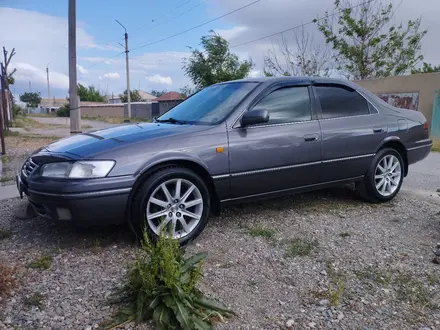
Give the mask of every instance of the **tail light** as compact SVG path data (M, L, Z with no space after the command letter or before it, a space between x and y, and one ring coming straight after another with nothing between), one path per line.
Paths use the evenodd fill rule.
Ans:
M424 125L424 129L427 130L429 129L429 126L427 121L425 121Z

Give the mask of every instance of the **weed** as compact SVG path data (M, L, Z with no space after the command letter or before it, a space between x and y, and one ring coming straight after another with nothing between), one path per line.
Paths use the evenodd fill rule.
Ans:
M331 306L336 306L340 304L343 295L345 290L345 283L340 280L334 285L335 289L333 289L333 285L330 285L328 289L328 296L329 302Z
M16 268L5 264L4 262L0 262L0 297L4 297L4 296L8 295L11 290L16 287L16 280L14 277L15 271L16 273Z
M45 296L38 292L36 292L29 296L26 296L23 301L24 305L30 307L36 307L40 309L42 309L44 306L44 302Z
M93 126L88 124L81 125L81 128L84 129L89 129L93 128Z
M310 255L313 250L318 246L318 242L316 240L312 241L297 238L289 240L290 241L286 242L286 246L285 255L288 257L293 258L299 256L301 257Z
M0 228L0 240L6 239L12 236L12 234L9 230L3 229Z
M44 270L46 270L50 268L52 264L53 259L52 256L48 255L45 255L38 258L29 264L29 267L32 268Z
M349 237L352 235L348 232L343 232L339 234L340 237L345 238Z
M274 236L276 232L272 229L258 228L254 228L249 231L249 235L250 235L253 237L262 237L266 239L272 239Z
M101 240L98 238L96 238L93 243L92 251L97 254L101 252L102 250Z
M248 286L253 287L251 288L255 288L257 286L257 282L255 280L251 279L252 280L248 280Z
M364 270L355 271L355 275L359 278L363 280L377 283L387 288L390 285L392 276L392 271L388 270L384 272L377 267L377 266L370 265L363 269Z
M0 183L6 183L4 182L14 181L15 179L15 177L11 176L3 176L1 177L0 178Z
M432 138L433 142L433 144L431 150L431 151L436 152L440 152L440 139Z
M202 275L202 265L208 254L199 253L185 259L177 241L161 234L155 244L151 242L145 233L134 264L128 273L128 277L122 289L112 301L117 302L124 302L128 305L128 309L122 310L118 320L119 324L124 324L130 320L138 322L142 322L153 319L159 329L200 329L211 328L212 323L218 320L223 321L223 317L234 313L225 306L205 296L196 286Z
M1 158L1 160L5 165L8 161L9 163L9 159L8 155L4 154L6 155L2 155Z
M427 289L422 281L416 280L412 278L411 274L407 273L400 273L394 277L392 282L396 289L397 295L397 299L408 302L413 304L422 305L429 305L432 297L432 293Z
M434 285L440 284L440 278L437 276L431 273L430 272L427 276L427 277L429 284L433 286Z
M5 137L18 136L20 135L20 133L15 131L7 130L5 132L4 130L4 135Z

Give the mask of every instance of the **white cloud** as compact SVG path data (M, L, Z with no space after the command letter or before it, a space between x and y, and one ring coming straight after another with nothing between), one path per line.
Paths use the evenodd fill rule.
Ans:
M145 79L153 83L160 84L168 85L172 85L172 78L169 76L162 76L158 74L157 74L150 76L146 76Z
M46 90L47 79L45 70L36 67L28 63L19 62L14 65L18 69L14 76L17 81L31 82L33 86L44 86L43 90ZM68 90L69 86L69 77L62 73L54 71L50 71L50 86L56 88Z
M105 79L113 80L118 79L120 79L120 74L116 72L109 72L111 73L106 73L102 76L99 77L100 80Z
M80 73L84 75L88 74L88 70L81 66L82 65L77 64L77 68Z
M237 26L230 29L218 29L214 31L230 42L231 41L232 41L247 31L248 31L248 27L244 26Z

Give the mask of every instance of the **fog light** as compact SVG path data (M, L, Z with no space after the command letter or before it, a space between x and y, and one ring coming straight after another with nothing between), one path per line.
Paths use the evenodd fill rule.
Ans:
M71 220L72 217L71 216L70 210L65 208L57 208L57 212L59 220Z

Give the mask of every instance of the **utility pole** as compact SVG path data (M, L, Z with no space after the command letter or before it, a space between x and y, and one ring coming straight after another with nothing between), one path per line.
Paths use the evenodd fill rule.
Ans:
M31 88L32 84L31 86L31 81L29 81L29 91L31 94L32 90L32 86Z
M5 87L4 80L5 78L3 62L0 66L1 68L1 73L0 78L1 76L1 83L0 81L1 86L0 93L1 91L2 104L2 108L0 108L0 138L1 150L1 154L5 156L6 152L4 137L4 131L6 128L5 120L4 111L6 104L5 96L4 91Z
M48 63L46 68L47 78L47 86L48 100L49 114L51 111L50 102L51 104L50 95L50 89L49 72L49 63Z
M127 89L127 101L128 119L125 119L124 122L129 122L131 118L131 95L130 86L129 65L129 58L128 39L128 35L127 30L124 25L122 25L117 19L116 22L124 28L125 32L124 36L125 38L125 43L126 63L126 69Z
M68 27L69 35L68 33L69 40L68 44L69 58L69 92L70 114L70 130L71 134L81 133L81 124L80 122L81 118L80 111L79 100L77 92L77 74L76 47L76 0L69 0L68 17Z

